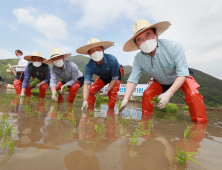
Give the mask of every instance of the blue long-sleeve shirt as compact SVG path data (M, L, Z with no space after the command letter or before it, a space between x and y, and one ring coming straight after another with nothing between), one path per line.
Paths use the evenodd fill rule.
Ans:
M22 88L23 88L27 89L28 86L30 81L31 75L31 73L29 71L28 66L26 66L24 74L24 79L22 84ZM50 68L48 65L48 67L45 79L43 80L45 83L49 83L50 81L51 76L50 75ZM39 67L35 67L36 72L39 72L40 67L38 68Z

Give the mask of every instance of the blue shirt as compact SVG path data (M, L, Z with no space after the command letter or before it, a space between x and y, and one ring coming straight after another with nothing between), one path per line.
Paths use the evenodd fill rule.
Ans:
M82 72L78 69L78 66L74 63L70 61L64 60L64 65L62 69L59 68L54 65L53 66L51 70L51 76L50 83L50 87L54 87L53 86L57 87L57 76L58 76L64 81L65 81L68 86L72 86L76 83L77 79L83 76Z
M117 59L113 55L104 53L103 61L102 66L99 66L95 61L91 59L87 64L85 68L85 73L84 84L89 84L91 85L92 81L91 83L92 75L94 74L99 76L104 79L108 79L112 78L112 80L117 81L118 79L120 64L119 64Z
M158 46L156 50L154 57L153 57L148 54L141 52L137 53L136 57L135 55L132 71L128 80L126 81L131 82L132 82L136 84L138 83L141 73L143 70L146 72L158 82L163 85L168 85L173 84L173 83L178 76L189 76L189 73L186 59L185 52L180 42L172 40L165 40L161 39L163 40L158 40Z
M27 88L28 86L30 81L31 75L29 71L28 66L26 66L24 74L24 79L22 84L22 88L28 89ZM48 65L48 67L45 79L43 80L45 83L49 83L50 79L50 68ZM35 67L36 72L39 72L39 69L41 68Z

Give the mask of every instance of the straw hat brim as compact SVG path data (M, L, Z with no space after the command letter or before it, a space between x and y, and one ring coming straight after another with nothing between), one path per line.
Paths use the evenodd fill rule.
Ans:
M9 67L12 71L15 76L17 76L16 70L13 68L12 67L9 63L8 65Z
M84 54L88 55L88 51L93 48L95 48L93 47L103 46L104 50L105 50L114 45L114 43L110 41L101 41L99 42L98 42L86 45L81 47L76 50L76 52L80 54Z
M65 60L71 56L71 53L66 53L68 54L56 55L47 60L46 60L42 63L50 64L48 63L53 63L53 62L52 58L55 58L60 56L64 56L64 60Z
M135 37L139 35L141 33L149 29L154 28L155 28L158 34L158 36L159 36L169 28L171 24L169 23L171 22L165 21L161 22L160 22L152 25L140 31L137 32L139 33L137 33L126 42L123 47L123 51L128 52L135 51L139 49L138 45L134 42Z
M39 57L43 59L43 61L48 60L46 58L39 56L32 55L28 55L23 58L28 61L32 61L32 57Z

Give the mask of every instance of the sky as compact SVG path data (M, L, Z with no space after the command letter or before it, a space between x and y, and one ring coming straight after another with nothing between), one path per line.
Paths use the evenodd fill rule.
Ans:
M222 80L222 0L187 0L185 1L171 0L93 0L12 0L8 1L4 0L0 0L0 59L4 59L15 58L14 50L21 49L25 55L30 55L34 51L40 51L45 58L50 58L50 50L53 48L59 48L62 53L70 53L77 56L76 49L87 44L88 40L92 38L97 38L101 41L110 41L114 42L114 46L109 48L105 52L116 56L120 64L125 65L132 65L135 55L140 51L130 52L123 52L123 44L133 36L132 28L138 19L146 19L152 24L163 21L169 21L171 24L170 28L161 35L158 39L170 39L177 40L181 42L185 50L188 66L213 76Z

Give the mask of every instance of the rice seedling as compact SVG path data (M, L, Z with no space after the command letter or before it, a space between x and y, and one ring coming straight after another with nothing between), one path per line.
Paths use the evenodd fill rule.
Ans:
M96 134L100 136L103 134L103 129L104 129L103 125L98 126L100 125L94 125L94 129L96 130Z
M186 128L184 132L184 139L188 139L189 138L190 139L196 136L198 132L199 134L199 131L196 131L190 132L194 125L192 125L190 124L189 126L185 120L186 126Z
M95 95L97 96L95 102L96 104L100 104L103 100L103 97L98 93Z
M203 166L203 165L193 158L192 159L192 155L194 155L198 153L196 152L186 152L185 150L181 151L178 150L178 147L176 147L177 151L177 157L174 157L173 159L173 163L174 163L176 159L178 163L181 164L185 164L187 160L189 160L195 163L197 163L202 166Z
M4 97L3 102L4 104L6 101Z
M107 117L107 121L111 120L111 118L109 117Z
M126 125L130 122L125 121L127 120L123 118L121 119L121 123L122 125Z
M134 136L131 140L131 144L132 146L136 146L137 144L137 143L139 136L135 135Z
M89 116L92 117L93 117L93 111L91 109L89 112Z
M41 113L39 110L38 115L39 118L41 114Z
M140 125L142 129L145 129L144 122L140 122Z
M154 99L152 100L151 101L152 104L156 104L160 102L159 101L162 99L158 98L158 96L156 96L152 98Z
M31 88L35 88L38 83L40 83L40 80L38 78L34 78L30 85Z
M5 135L10 135L13 129L12 130L13 126L12 124L11 127L9 123L8 123L6 125L5 131Z
M4 141L3 143L0 147L0 148L4 146L8 146L8 148L11 154L12 153L14 152L14 143L10 137L8 137L5 139L5 143Z
M119 98L118 102L118 106L117 104L118 110L119 110L121 106L121 100Z
M154 119L149 119L148 122L148 130L151 130L152 123L154 123Z
M71 114L73 113L69 113L69 115L71 119L71 121L69 120L70 125L73 127L76 125L76 122L74 114L75 113Z
M62 119L62 117L64 114L65 113L60 113L59 110L56 118L57 121Z

